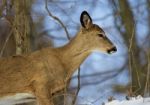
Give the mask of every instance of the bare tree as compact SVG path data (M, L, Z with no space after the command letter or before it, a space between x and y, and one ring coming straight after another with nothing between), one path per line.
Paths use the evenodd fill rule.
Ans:
M121 23L120 26L116 24L118 31L122 34L122 38L123 37L128 48L128 63L129 71L131 75L132 80L131 81L131 85L132 93L130 93L136 95L139 94L144 95L147 82L149 83L150 81L146 80L147 76L146 76L149 70L148 67L148 61L145 65L141 64L140 54L143 49L141 49L138 45L137 41L136 40L136 33L137 21L135 20L135 16L132 10L130 3L126 0L118 0L118 2L117 2L114 0L112 0L112 3L115 8L114 9L114 13L118 13L118 16L114 18L119 18L115 20L117 24L118 19ZM148 88L150 88L149 85ZM149 21L148 19L147 21ZM148 90L147 92L149 92Z

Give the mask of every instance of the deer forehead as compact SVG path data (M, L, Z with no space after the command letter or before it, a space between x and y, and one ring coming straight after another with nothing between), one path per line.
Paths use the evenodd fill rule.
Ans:
M87 29L84 29L83 27L83 32L88 33L90 32L95 33L93 32L98 33L105 33L103 29L97 25L95 24L93 24L91 28Z

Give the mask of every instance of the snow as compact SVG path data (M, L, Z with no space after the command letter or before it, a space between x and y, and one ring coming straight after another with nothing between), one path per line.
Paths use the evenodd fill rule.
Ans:
M114 100L110 102L104 104L106 105L150 105L150 97L148 98L144 98L140 96L136 97L133 97L129 100L122 100L124 101Z
M21 103L24 103L35 102L36 100L35 96L31 94L27 93L19 93L17 94L16 94L12 96L8 96L1 98L0 99L0 105L13 105ZM146 98L140 97L142 96L138 96L136 97L132 97L128 100L121 100L123 101L115 100L111 101L104 104L102 105L150 105L150 97ZM91 104L85 103L85 105L93 105L95 104Z

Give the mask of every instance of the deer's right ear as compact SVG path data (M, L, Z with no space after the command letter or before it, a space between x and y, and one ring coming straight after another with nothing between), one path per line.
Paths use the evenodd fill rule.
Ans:
M81 13L80 20L82 27L86 28L87 29L91 27L93 23L92 24L92 20L89 14L87 13L89 12L84 11Z

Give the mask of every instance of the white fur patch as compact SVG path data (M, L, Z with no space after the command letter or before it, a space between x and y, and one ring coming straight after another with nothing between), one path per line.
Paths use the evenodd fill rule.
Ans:
M17 93L17 94L9 96L7 96L0 98L0 105L13 105L18 104L31 102L35 102L36 101L36 97L32 94L28 93Z

